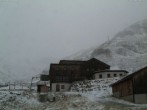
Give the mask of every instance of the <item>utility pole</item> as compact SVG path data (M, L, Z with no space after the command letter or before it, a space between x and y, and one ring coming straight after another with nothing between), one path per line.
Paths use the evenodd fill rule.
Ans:
M31 91L32 86L32 82L34 77L33 76L31 80L30 91Z
M30 90L31 91L33 79L35 79L36 78L36 79L40 77L33 77L32 77L31 81Z
M10 90L10 80L8 84L9 88L9 92Z
M14 83L14 91L15 89L15 81Z
M109 35L108 37L108 43L110 40Z

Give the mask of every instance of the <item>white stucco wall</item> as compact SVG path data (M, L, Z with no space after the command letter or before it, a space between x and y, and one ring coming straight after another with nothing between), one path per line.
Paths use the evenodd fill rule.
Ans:
M52 89L51 87L52 92L56 92L56 85L59 85L59 89L60 91L58 92L64 92L69 91L71 84L69 83L52 83ZM64 89L61 88L62 85L64 85Z
M102 79L107 78L109 77L106 75L110 74L110 77L109 78L113 78L115 73L116 75L116 77L123 77L127 75L127 73L125 72L98 72L100 73L95 73L94 75L94 79ZM102 75L102 78L99 78L99 75ZM122 76L119 75L122 74Z

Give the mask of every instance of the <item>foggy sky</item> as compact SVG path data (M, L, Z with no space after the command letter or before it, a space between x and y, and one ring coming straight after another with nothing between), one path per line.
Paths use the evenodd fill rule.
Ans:
M40 68L44 66L49 61L55 61L52 59L60 59L70 55L78 51L102 44L102 43L111 38L118 32L122 30L132 24L136 22L147 18L147 0L0 0L0 59L2 71L9 68L10 71L7 70L8 74L16 71L29 74L30 71L38 72ZM43 64L44 60L47 62ZM32 64L33 66L33 71L32 69Z

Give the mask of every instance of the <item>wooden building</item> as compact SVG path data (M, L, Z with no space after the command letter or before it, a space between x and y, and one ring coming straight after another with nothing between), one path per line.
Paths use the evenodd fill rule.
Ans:
M49 91L49 86L50 86L48 81L39 81L37 84L37 92L40 93L48 93Z
M40 76L40 80L43 81L49 81L49 75L47 74L41 74Z
M122 99L136 103L143 104L143 103L147 103L147 67L145 67L127 76L122 79L111 85L112 86L113 96L118 98Z
M44 74L40 75L40 81L37 82L37 92L40 93L48 93L50 88L49 75L45 75Z
M109 69L110 69L110 66L94 58L91 59L86 61L64 60L62 60L58 63L60 64L51 64L50 67L49 75L51 91L68 91L70 88L70 84L75 81L81 81L87 79L92 79L93 77L94 71Z

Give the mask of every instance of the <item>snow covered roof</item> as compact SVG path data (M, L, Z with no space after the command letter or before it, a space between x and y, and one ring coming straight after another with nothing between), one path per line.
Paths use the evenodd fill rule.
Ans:
M49 81L39 81L38 80L37 85L48 85L49 83Z

